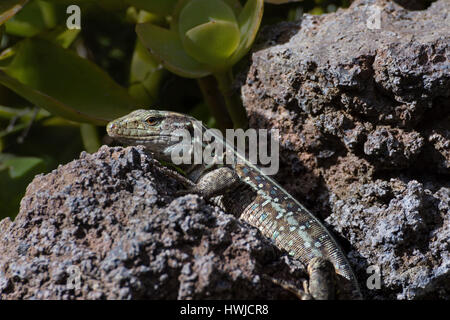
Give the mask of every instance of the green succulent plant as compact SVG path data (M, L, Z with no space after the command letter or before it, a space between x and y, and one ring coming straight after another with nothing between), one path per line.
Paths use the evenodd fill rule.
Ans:
M216 78L235 127L246 127L246 118L245 111L235 97L231 97L231 84L232 80L231 69L249 50L255 38L261 22L263 11L263 0L248 0L243 7L238 0L179 0L174 6L174 11L172 15L172 21L169 29L147 23L136 25L136 31L141 41L162 64L170 71L181 76L191 78L200 78L213 74Z
M259 27L263 11L263 0L249 0L242 8L238 0L180 0L176 6L170 29L166 29L149 23L138 24L136 28L137 33L143 43L155 56L159 58L166 68L180 76L196 78L227 70L243 57L250 49Z

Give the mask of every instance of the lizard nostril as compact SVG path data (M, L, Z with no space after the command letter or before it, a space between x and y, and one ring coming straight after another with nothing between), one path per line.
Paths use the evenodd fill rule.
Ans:
M107 126L107 131L108 133L114 131L112 130L116 129L116 127L114 123L109 123Z

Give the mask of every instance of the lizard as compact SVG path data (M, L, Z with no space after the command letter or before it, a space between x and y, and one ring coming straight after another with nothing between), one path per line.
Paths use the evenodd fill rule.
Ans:
M345 255L331 234L318 219L282 187L256 165L250 162L227 141L222 141L226 152L235 158L230 164L216 163L207 165L200 163L177 164L178 168L185 172L185 177L174 171L174 176L187 187L186 193L194 193L214 202L227 212L231 213L260 230L263 235L273 240L276 246L306 265L318 258L331 262L337 275L345 280L353 298L358 299L362 298L356 277ZM108 123L106 129L109 136L120 143L127 145L141 145L158 160L173 164L173 152L180 140L180 136L176 134L179 128L195 136L194 132L200 123L202 132L208 129L191 116L169 111L140 109ZM315 270L309 280L328 278L317 273L320 268L310 267L308 269ZM209 143L204 141L200 142L192 138L191 147L200 144L201 152ZM215 139L224 139L220 134L213 133ZM320 280L313 282L320 285ZM235 161L237 157L242 161Z

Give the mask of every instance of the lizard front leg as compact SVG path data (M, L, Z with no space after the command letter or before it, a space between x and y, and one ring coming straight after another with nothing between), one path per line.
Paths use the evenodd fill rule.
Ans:
M232 168L226 167L221 167L208 172L201 176L195 185L186 191L186 193L194 193L203 196L206 200L216 196L224 194L227 191L237 186L240 182L239 176L237 174Z
M179 173L169 168L164 167L160 170L183 185L187 190L180 190L175 193L178 195L185 195L191 193L197 194L202 196L208 200L219 195L223 194L239 184L240 180L236 172L232 169L228 167L222 167L209 171L201 176L196 183L183 176Z

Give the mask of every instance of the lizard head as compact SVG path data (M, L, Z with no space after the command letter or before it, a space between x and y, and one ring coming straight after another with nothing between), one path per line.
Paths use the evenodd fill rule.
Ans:
M154 110L145 110L141 109L133 111L129 114L110 122L106 127L108 135L121 143L128 145L141 145L145 146L146 150L154 154L159 160L169 160L171 151L174 146L180 142L181 138L180 129L186 131L193 136L196 119L187 115L168 111Z

